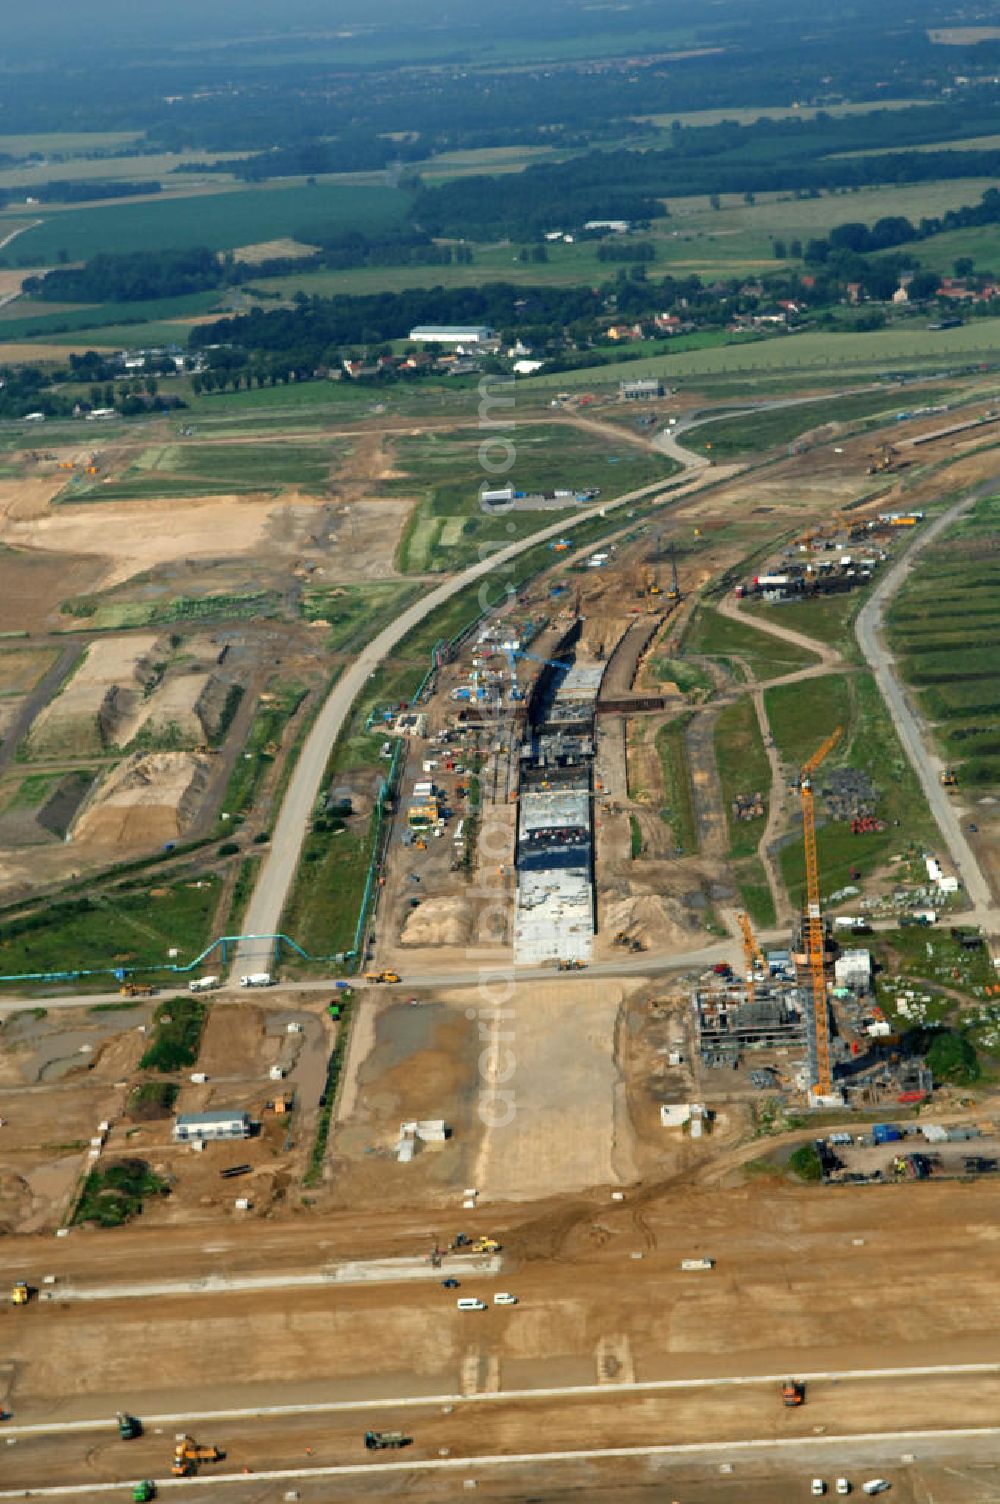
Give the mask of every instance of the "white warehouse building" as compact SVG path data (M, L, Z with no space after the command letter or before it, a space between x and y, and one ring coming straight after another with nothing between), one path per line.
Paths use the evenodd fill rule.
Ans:
M252 1124L248 1113L225 1109L221 1110L181 1115L174 1120L173 1135L175 1142L191 1142L227 1139L248 1138L252 1132Z
M421 343L432 343L457 346L478 344L483 343L495 337L493 329L487 326L446 326L427 325L416 327L409 332L409 341Z

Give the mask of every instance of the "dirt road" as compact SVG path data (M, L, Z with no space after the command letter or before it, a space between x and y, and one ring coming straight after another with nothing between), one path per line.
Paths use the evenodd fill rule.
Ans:
M750 1448L800 1451L816 1469L838 1466L858 1443L932 1436L945 1443L950 1433L940 1417L991 1414L1000 1400L1000 1377L993 1373L896 1372L874 1377L839 1372L809 1382L807 1406L791 1413L779 1405L777 1390L783 1376L634 1394L625 1399L617 1386L584 1394L524 1393L517 1397L441 1396L401 1408L392 1405L280 1414L265 1406L244 1416L155 1415L143 1417L147 1434L123 1447L107 1419L98 1435L54 1427L45 1434L21 1435L5 1461L3 1498L16 1497L17 1487L57 1486L87 1476L96 1484L165 1473L175 1431L186 1424L195 1436L225 1452L224 1460L200 1469L203 1483L239 1482L245 1469L260 1482L350 1471L361 1488L366 1474L388 1475L438 1469L447 1473L472 1462L478 1469L593 1457L687 1451L700 1453L705 1463ZM364 1454L363 1435L371 1427L400 1430L413 1441L403 1452ZM972 1428L971 1435L997 1435L996 1428Z

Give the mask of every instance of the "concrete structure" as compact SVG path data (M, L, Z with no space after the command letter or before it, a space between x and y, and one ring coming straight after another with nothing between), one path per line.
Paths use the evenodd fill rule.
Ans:
M412 342L432 343L456 346L477 345L494 338L494 332L489 326L451 326L421 325L411 330L408 337Z
M212 1140L248 1138L254 1129L249 1114L228 1109L181 1115L176 1118L173 1129L174 1142L203 1142Z
M847 987L859 997L867 994L871 987L872 967L871 953L865 949L854 949L843 952L834 962L834 975L836 984L840 987Z
M653 400L664 396L663 383L657 378L640 378L631 380L621 380L619 390L621 399L626 401Z
M514 955L517 964L536 964L547 961L590 961L595 925L593 874L592 788L593 731L597 700L606 663L575 663L566 671L546 669L539 677L530 701L531 737L522 750L519 779L516 900L514 930ZM564 662L567 650L561 648L556 657Z

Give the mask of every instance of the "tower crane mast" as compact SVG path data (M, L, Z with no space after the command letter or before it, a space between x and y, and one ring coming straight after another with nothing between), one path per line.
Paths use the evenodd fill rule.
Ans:
M812 1086L813 1093L821 1097L832 1094L832 1073L825 975L825 960L815 822L812 776L843 735L843 728L838 726L802 767L800 784L806 876L806 908L804 920L804 935L810 975L816 1058L816 1079Z
M737 916L743 938L743 943L748 1001L753 1002L755 997L755 971L759 970L766 975L767 963L752 928L749 916L745 911L740 911Z

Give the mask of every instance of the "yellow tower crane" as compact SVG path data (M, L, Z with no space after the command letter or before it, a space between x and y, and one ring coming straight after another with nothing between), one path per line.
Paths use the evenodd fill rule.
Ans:
M821 912L812 775L844 734L839 725L802 768L800 786L805 856L807 898L804 931L811 981L817 1073L812 1089L817 1096L829 1096L832 1092L832 1075L826 994L824 941Z
M752 928L749 916L746 912L740 911L737 916L743 938L748 1001L753 1002L755 997L755 970L758 969L766 975L767 968L766 961Z

